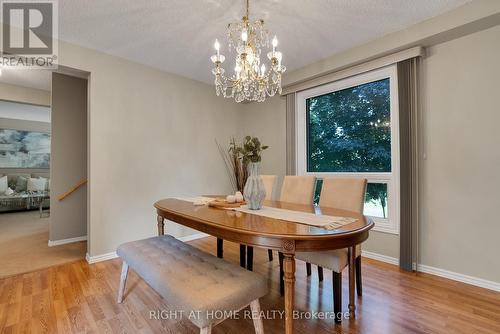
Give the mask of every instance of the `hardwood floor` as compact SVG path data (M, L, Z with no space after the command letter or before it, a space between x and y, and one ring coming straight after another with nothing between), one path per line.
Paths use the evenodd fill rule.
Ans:
M150 320L150 311L169 309L167 303L131 271L129 275L124 303L120 305L116 301L121 265L121 261L116 259L91 265L81 261L0 280L0 333L154 333L198 333L198 329L187 320ZM500 294L483 289L425 274L402 273L394 266L363 258L363 296L357 299L357 319L345 320L339 325L335 325L333 320L296 320L295 327L297 333L489 333L500 333ZM297 261L296 290L296 310L332 311L333 307L331 272L325 271L324 281L319 285L315 269L311 278L306 277L304 262ZM270 293L261 300L262 311L283 310L283 299L279 294L279 272L277 255L273 263L268 262L267 250L254 249L254 270L269 277ZM230 319L214 327L213 333L253 333L253 325L250 319ZM224 258L239 264L239 246L225 241ZM216 238L205 238L190 243L215 255L216 251ZM264 326L266 333L282 333L284 324L282 319L266 320ZM347 311L347 273L343 279L343 310Z

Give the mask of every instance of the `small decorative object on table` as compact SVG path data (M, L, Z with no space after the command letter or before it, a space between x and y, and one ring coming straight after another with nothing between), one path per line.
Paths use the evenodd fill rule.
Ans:
M246 204L246 202L239 202L229 201L226 199L220 198L216 198L208 203L209 208L210 207L222 209L231 208L237 208L241 206L242 205Z
M244 199L243 194L239 191L237 191L235 195L236 202L240 203L244 201Z

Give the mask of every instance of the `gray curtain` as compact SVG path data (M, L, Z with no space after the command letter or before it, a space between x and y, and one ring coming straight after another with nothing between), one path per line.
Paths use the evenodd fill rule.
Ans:
M420 58L411 58L397 64L398 80L399 110L400 146L400 268L407 271L411 271L414 269L413 264L418 262L418 132L418 70Z
M295 135L296 137L295 128L295 93L289 93L286 97L286 175L296 175L296 150Z

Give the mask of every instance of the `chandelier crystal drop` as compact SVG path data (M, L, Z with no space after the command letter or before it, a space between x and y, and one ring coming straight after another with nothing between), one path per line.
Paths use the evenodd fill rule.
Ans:
M264 26L264 22L262 19L251 22L249 18L249 0L246 0L246 16L243 17L241 22L229 23L227 30L227 35L229 51L234 50L236 54L235 61L234 73L230 76L225 75L225 71L221 64L225 61L225 56L220 53L220 49L221 45L217 39L215 40L214 47L217 53L210 58L215 66L212 71L215 77L215 86L217 96L221 95L227 98L234 98L237 103L241 102L245 100L263 102L267 96L273 96L277 93L281 94L282 90L281 83L281 75L285 72L286 67L282 65L282 53L276 50L278 43L276 35L269 46L269 35ZM268 67L261 60L261 53L263 48L273 48L266 54L270 62Z

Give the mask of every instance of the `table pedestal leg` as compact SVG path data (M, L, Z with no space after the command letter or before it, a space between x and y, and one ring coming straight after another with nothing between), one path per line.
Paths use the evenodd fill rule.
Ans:
M284 279L285 287L285 334L293 334L293 321L294 299L295 270L295 263L294 254L283 254Z
M349 302L348 306L349 312L350 317L353 318L355 317L355 308L356 310L355 301L355 248L356 247L352 246L348 248L348 256L349 290Z
M157 221L158 233L159 236L164 235L164 218L162 216L158 215L157 217Z

